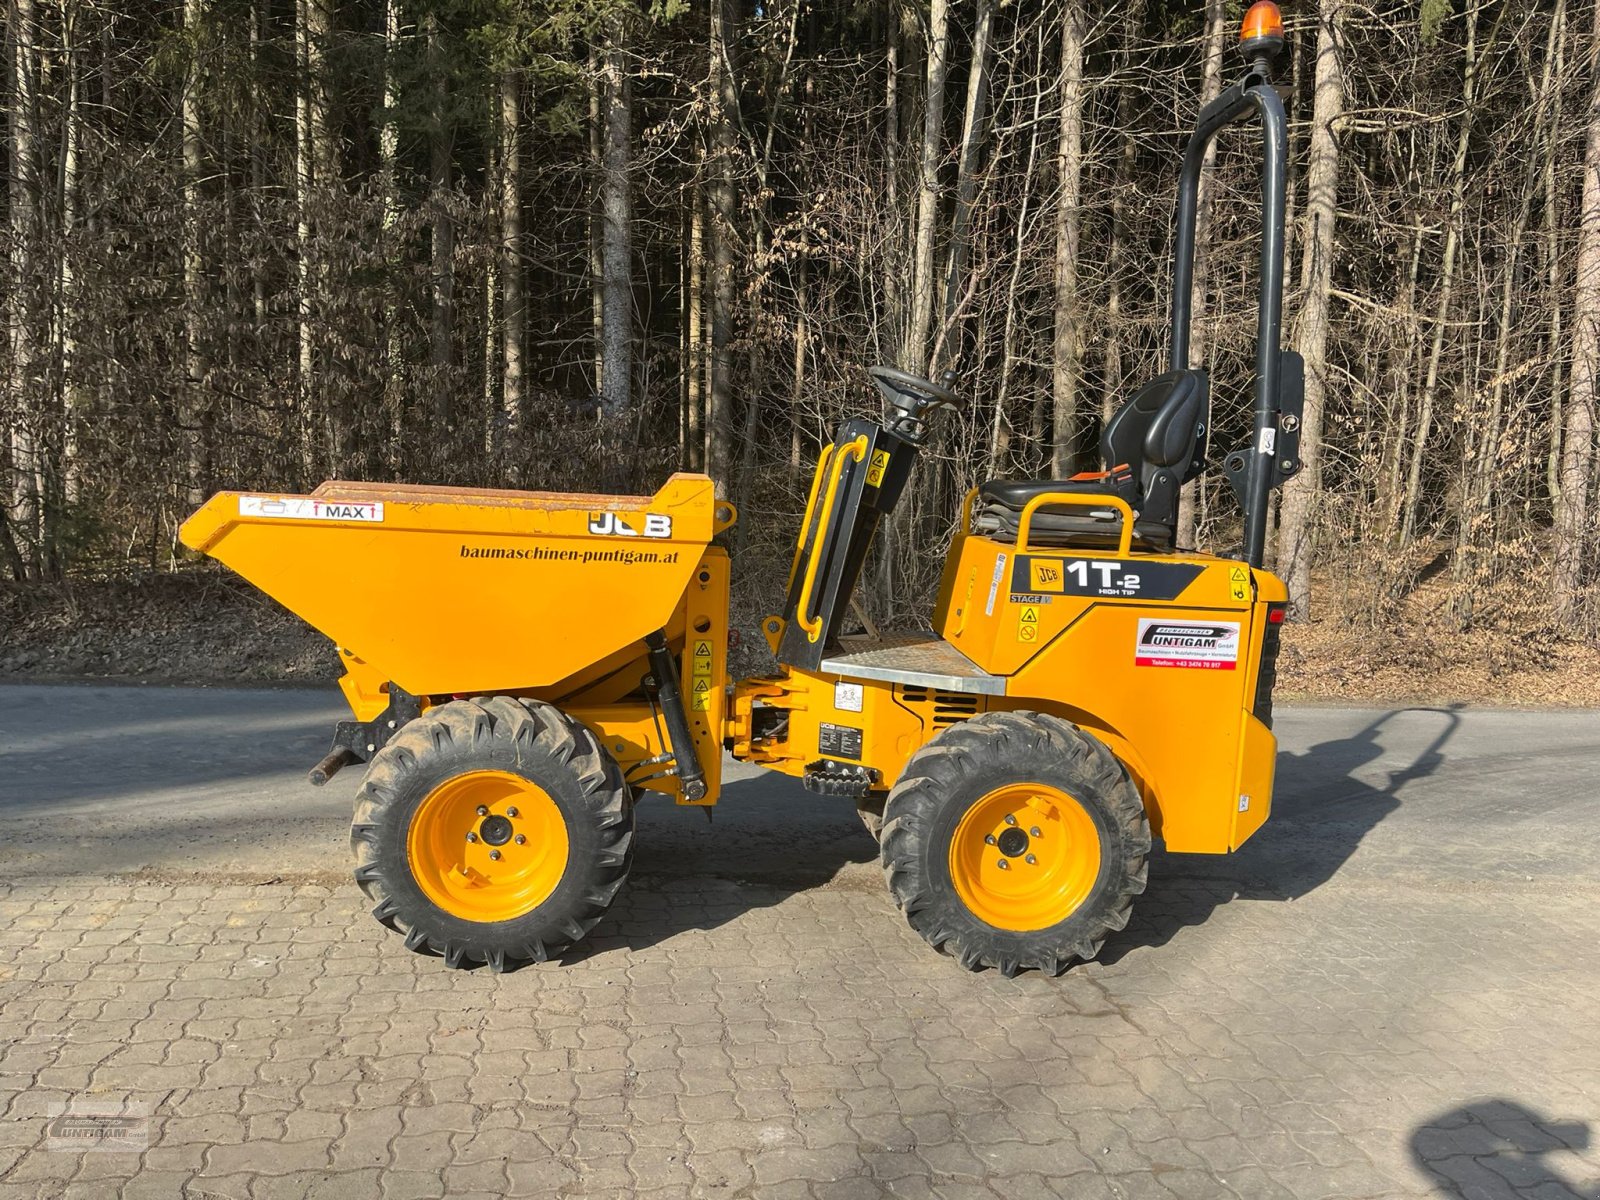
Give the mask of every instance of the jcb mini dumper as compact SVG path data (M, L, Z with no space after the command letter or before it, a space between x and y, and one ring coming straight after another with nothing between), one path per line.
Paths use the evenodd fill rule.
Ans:
M854 798L878 840L890 891L915 930L970 968L1062 970L1127 923L1154 836L1174 852L1225 853L1239 847L1268 817L1275 765L1270 704L1285 588L1262 564L1270 490L1297 468L1300 362L1280 347L1286 122L1266 64L1281 36L1258 18L1247 41L1254 65L1202 113L1183 160L1176 229L1169 370L1135 391L1103 429L1104 473L1061 480L987 482L966 497L928 631L847 635L843 623L876 527L900 498L931 419L963 402L948 386L880 366L871 372L888 403L882 420L847 420L817 465L782 609L762 624L780 667L775 675L733 681L728 674L729 558L717 539L736 519L706 476L675 474L653 496L627 497L328 482L308 496L219 493L185 524L182 540L253 581L337 643L353 720L342 722L313 782L356 760L367 764L351 828L357 878L379 920L452 967L544 961L587 936L622 887L632 860L635 800L651 791L691 806L716 804L724 753L800 778L811 791ZM1264 126L1263 217L1252 436L1223 463L1245 512L1242 559L1214 557L1174 547L1179 488L1206 467L1208 375L1187 362L1197 186L1205 149L1223 125L1252 112ZM456 606L428 606L427 596L471 596L470 620Z

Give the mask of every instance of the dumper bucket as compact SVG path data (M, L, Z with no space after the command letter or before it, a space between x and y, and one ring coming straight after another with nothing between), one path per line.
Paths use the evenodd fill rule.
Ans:
M476 693L550 687L667 625L707 545L732 514L720 511L709 477L676 473L651 497L548 493L341 482L325 483L308 496L222 492L187 520L179 535L186 546L220 560L389 680L415 695Z

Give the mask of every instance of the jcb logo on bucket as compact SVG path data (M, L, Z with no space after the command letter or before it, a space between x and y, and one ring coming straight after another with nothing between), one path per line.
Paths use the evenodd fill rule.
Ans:
M590 513L587 530L592 534L604 536L670 538L672 534L672 517L662 514L630 514L627 518L612 512ZM633 527L642 520L642 528Z

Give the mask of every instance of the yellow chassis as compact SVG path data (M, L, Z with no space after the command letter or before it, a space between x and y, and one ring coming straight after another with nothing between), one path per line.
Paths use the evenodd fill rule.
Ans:
M1271 574L1212 556L1137 554L1124 536L1112 551L1028 549L1028 512L1015 545L972 534L964 522L947 561L931 631L971 669L970 678L852 666L812 671L784 668L770 676L733 681L728 674L729 560L713 539L735 519L706 476L675 475L652 497L618 497L330 483L308 497L219 493L184 525L183 541L229 565L335 640L345 669L341 685L356 719L379 731L398 687L424 707L459 696L509 694L549 700L594 730L633 786L709 806L719 797L722 752L797 777L823 758L863 768L880 794L897 782L909 757L941 730L978 712L1021 709L1053 713L1097 735L1121 759L1143 793L1153 830L1173 850L1216 853L1236 848L1267 818L1276 742L1254 710L1270 609L1286 599L1283 584ZM650 672L641 638L663 630L678 669L693 741L708 787L694 802L681 796L661 710L641 683ZM1137 650L1151 621L1237 628L1231 660L1149 662ZM829 504L838 473L823 459L811 501ZM783 623L770 617L764 629L776 647ZM1105 589L1132 576L1138 586L1110 596ZM1151 588L1154 576L1184 584Z

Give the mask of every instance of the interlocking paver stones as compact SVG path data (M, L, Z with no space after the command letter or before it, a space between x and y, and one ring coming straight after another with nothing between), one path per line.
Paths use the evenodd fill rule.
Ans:
M1438 714L1400 714L1381 726L1382 757L1360 752L1376 714L1287 712L1280 724L1286 752L1275 821L1232 860L1157 858L1133 922L1098 962L1057 980L967 975L921 945L892 908L850 807L770 783L741 783L709 829L695 813L643 807L635 879L587 947L566 961L499 977L408 955L369 918L339 859L344 778L313 804L298 789L299 749L253 794L278 796L308 833L302 861L266 863L251 883L187 807L201 802L165 781L171 763L120 764L130 795L75 800L69 783L19 802L0 758L0 1049L0 1200L78 1195L163 1198L512 1196L845 1200L870 1197L1239 1197L1592 1197L1600 1194L1600 1029L1584 1016L1600 1007L1600 853L1577 774L1600 770L1600 716L1469 714L1431 773L1408 778L1381 806L1368 802L1432 740ZM8 839L40 855L55 811L113 820L148 847L155 876L120 882L95 876L92 847L76 846L77 876L7 874ZM150 1147L142 1153L59 1153L41 1144L48 1105L85 1093L151 1105ZM300 694L216 693L207 699L292 722L308 701ZM0 717L11 718L19 690L0 688ZM159 707L166 693L137 693L138 706ZM95 691L102 708L130 694Z

